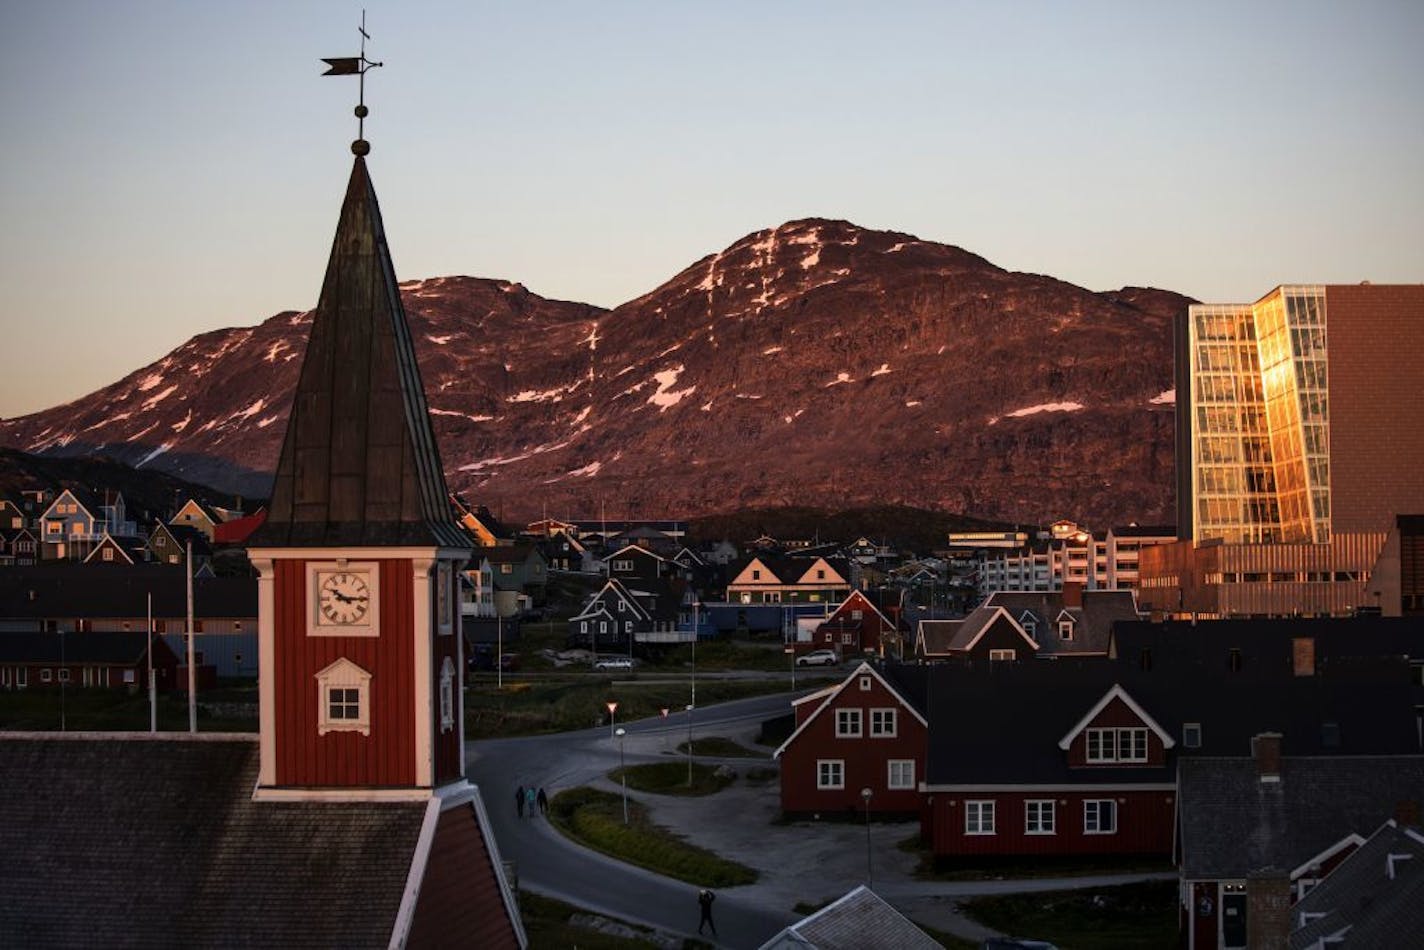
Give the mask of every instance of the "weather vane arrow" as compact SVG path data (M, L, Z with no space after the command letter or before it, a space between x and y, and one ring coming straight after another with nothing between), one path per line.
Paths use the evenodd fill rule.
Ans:
M364 102L364 76L369 69L383 66L383 62L375 62L365 58L365 42L370 38L365 28L365 13L363 9L361 26L358 28L362 38L360 56L354 57L321 58L328 67L322 76L343 75L355 75L359 76L358 104L355 108L354 113L358 119L358 139L351 144L352 153L362 157L370 152L370 143L364 139L364 118L370 113Z

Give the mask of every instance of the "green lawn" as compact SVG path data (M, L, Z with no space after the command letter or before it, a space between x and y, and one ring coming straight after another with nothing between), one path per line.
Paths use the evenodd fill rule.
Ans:
M149 698L145 692L130 693L123 689L67 688L63 690L47 687L0 693L0 730L60 731L147 731L150 724ZM198 691L198 730L205 732L257 732L255 687L220 687L210 691ZM188 727L188 707L185 693L160 693L158 699L158 730L163 731L186 731Z
M1177 883L1173 881L1154 881L1113 887L976 898L961 904L963 912L977 921L1009 935L1050 941L1063 950L1133 950L1145 947L1174 947L1177 942Z
M619 782L626 770L628 787L632 790L671 795L697 797L713 794L722 790L732 783L733 777L718 776L716 768L699 763L693 763L691 769L692 783L688 785L689 771L688 763L684 760L636 765L623 769L615 769L608 773L608 778L615 783Z
M570 919L581 912L578 908L554 899L522 890L518 896L520 915L531 949L577 947L581 950L644 950L654 950L658 945L651 941L608 934L571 923Z
M556 794L550 802L549 819L561 831L581 844L623 861L699 886L717 888L753 883L759 877L756 871L691 844L664 828L653 824L646 810L634 800L628 800L628 824L623 823L622 796L586 787L579 787Z

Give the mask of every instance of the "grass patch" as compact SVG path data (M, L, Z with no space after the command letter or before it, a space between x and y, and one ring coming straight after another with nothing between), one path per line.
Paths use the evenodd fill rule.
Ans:
M688 767L686 762L662 762L631 766L626 769L615 769L608 773L610 781L619 782L625 772L629 789L660 794L697 797L713 794L722 790L732 783L734 777L718 774L715 767L697 763L692 764L692 784L688 784Z
M0 730L59 731L62 727L68 731L147 731L150 723L149 695L143 691L130 694L127 690L72 687L65 690L32 688L0 693ZM204 732L257 732L256 689L252 688L220 687L211 691L198 691L197 729ZM188 730L188 706L185 694L170 692L158 695L158 730L166 732Z
M550 804L549 819L561 831L579 843L615 858L699 886L717 888L753 883L759 875L756 871L691 844L666 829L652 823L646 809L634 801L628 801L629 824L622 824L622 801L619 795L581 786L556 794Z
M658 945L651 940L644 940L606 933L571 923L571 918L583 912L578 908L554 899L526 891L520 891L518 898L520 914L531 947L578 947L582 950L622 950L628 948L655 950ZM644 930L633 925L626 925L636 930Z
M1176 946L1177 940L1177 881L1151 881L1113 887L975 898L960 904L964 913L983 924L1010 935L1049 940L1064 950L1127 950L1131 948Z
M712 640L698 643L696 649L696 667L704 671L744 670L778 671L786 673L789 682L791 670L791 658L781 652L781 643L759 644L726 640ZM656 659L656 666L663 668L690 668L692 664L692 645L687 644L670 647Z
M500 738L576 730L607 724L606 701L618 700L617 721L625 722L659 715L661 707L682 711L689 697L687 683L640 683L635 679L620 679L615 688L612 678L591 677L586 671L565 676L550 675L532 679L519 679L517 674L506 675L502 692L482 685L465 690L466 739ZM708 705L784 691L784 685L771 681L708 681L698 684L699 705Z
M750 749L730 739L714 736L693 738L693 755L708 757L746 757L765 758L765 753ZM688 752L688 744L685 740L677 746L677 751L685 756Z

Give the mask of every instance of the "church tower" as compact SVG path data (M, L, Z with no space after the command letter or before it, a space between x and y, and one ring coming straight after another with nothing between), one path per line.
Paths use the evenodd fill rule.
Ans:
M249 554L259 573L260 753L258 797L326 790L392 794L433 790L463 781L462 657L456 573L472 552L454 519L412 342L361 141L354 161L285 434L266 522L253 539Z

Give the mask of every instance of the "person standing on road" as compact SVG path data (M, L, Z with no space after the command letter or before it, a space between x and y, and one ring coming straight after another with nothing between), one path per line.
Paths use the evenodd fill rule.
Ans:
M549 802L544 788L541 786L538 790L536 801L541 815L547 816Z
M517 811L520 818L524 818L524 814L526 795L526 791L522 783L517 789L515 795L515 799Z
M536 792L534 787L531 786L525 790L527 811L530 818L535 817L536 811Z
M698 899L701 913L698 932L701 936L704 926L710 926L713 936L717 937L717 931L712 919L711 908L716 896L711 890L703 888L698 892Z

